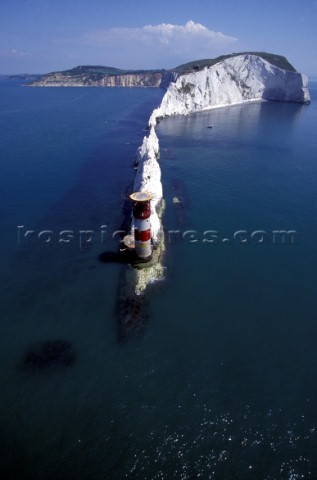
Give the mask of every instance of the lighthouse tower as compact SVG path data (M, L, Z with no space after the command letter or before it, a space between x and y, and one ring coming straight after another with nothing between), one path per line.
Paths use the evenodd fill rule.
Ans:
M147 192L135 192L130 195L130 199L132 200L133 204L134 232L135 248L135 252L138 257L144 260L150 260L152 255L151 230L151 224L150 220L151 212L151 207L150 203L152 198L151 194Z

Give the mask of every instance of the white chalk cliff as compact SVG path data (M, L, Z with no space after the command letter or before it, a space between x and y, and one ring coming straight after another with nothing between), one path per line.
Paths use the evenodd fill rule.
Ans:
M153 239L164 246L164 237L160 219L158 213L163 197L160 167L158 163L159 149L159 142L154 128L158 119L166 116L180 114L187 114L208 109L254 101L269 100L309 103L310 98L307 86L308 81L306 76L296 72L281 69L271 64L259 56L250 54L242 54L229 58L203 70L179 76L177 80L170 84L163 98L160 106L154 110L149 120L150 130L148 137L144 137L142 145L138 148L137 155L138 168L134 184L134 191L144 191L149 192L154 196L151 205L151 227ZM162 278L164 273L162 265L159 263L137 272L135 290L136 294L143 293L148 284Z
M137 155L137 159L138 167L134 183L134 191L148 192L152 194L151 209L151 230L152 238L156 241L158 241L161 233L161 224L158 215L158 209L161 204L163 193L161 178L161 171L157 160L159 155L159 142L154 127L151 127L149 137L144 137L142 145L138 148Z
M138 148L136 160L138 167L134 183L134 191L140 191L152 193L151 208L151 234L154 241L158 246L158 256L160 257L164 247L164 236L159 214L163 199L163 192L161 180L161 170L158 162L159 152L159 142L154 127L150 127L150 132L148 137L144 137L142 145ZM155 264L143 269L136 271L135 284L135 292L138 296L143 293L149 284L164 278L164 268L158 260Z
M176 81L170 84L159 108L155 109L150 118L149 125L156 126L157 118L179 114L187 114L207 109L260 100L271 100L306 103L310 102L307 77L300 73L281 69L271 64L260 56L249 54L243 54L229 58L203 70L179 76Z

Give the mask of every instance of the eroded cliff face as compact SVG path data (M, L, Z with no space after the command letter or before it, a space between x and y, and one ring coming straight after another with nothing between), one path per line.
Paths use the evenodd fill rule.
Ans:
M33 82L29 86L65 87L69 86L76 87L128 87L160 87L167 88L170 81L175 79L175 76L168 74L170 73L154 72L134 73L110 75L90 75L84 74L72 75L61 72L56 72L42 77L38 80Z
M146 86L155 87L159 87L161 83L162 79L162 73L147 73L143 74L131 74L112 76L105 77L101 86L107 86L111 87L111 86L134 87L142 87Z
M192 113L201 110L259 100L270 100L309 103L310 99L308 88L308 80L306 76L296 72L284 70L272 65L261 57L248 54L233 57L197 72L180 76L176 81L170 84L159 108L155 109L150 118L149 125L156 126L157 118L171 115Z

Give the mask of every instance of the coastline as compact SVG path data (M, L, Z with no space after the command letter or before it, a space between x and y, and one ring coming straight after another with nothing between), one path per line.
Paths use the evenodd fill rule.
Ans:
M287 71L272 65L261 57L254 55L246 54L233 57L197 72L186 74L178 77L175 82L171 82L158 107L154 109L148 121L149 133L144 139L137 151L137 162L138 167L134 183L134 191L149 192L154 196L151 202L151 229L154 242L158 247L160 253L158 256L154 250L154 264L150 263L147 267L137 270L135 285L135 293L139 295L145 292L148 284L153 283L164 278L164 268L162 264L162 257L165 249L162 222L162 216L159 212L163 201L163 189L161 181L161 170L158 162L159 156L159 140L154 129L160 120L166 117L177 115L187 115L222 108L259 102L276 101L283 101L307 104L311 101L308 89L308 78L304 75L297 72Z

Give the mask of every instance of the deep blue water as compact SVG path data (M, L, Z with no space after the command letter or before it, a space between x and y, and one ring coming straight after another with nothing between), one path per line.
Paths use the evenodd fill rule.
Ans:
M0 87L1 216L3 229L1 237L2 286L1 329L1 474L6 479L223 479L316 479L317 420L316 271L317 140L315 135L317 115L317 84L311 84L312 104L308 106L278 103L252 104L162 120L157 130L161 147L161 163L166 211L164 219L167 239L166 281L150 293L147 300L148 322L136 336L118 341L116 303L123 266L99 263L98 254L117 245L111 240L102 245L97 233L106 224L110 232L120 227L126 189L134 178L133 156L143 137L145 123L164 92L153 89L86 89L22 88L18 82L1 82ZM61 339L71 346L71 364L37 370L23 367L26 353L43 342ZM274 230L295 230L295 243L287 245L272 239ZM93 245L79 245L80 229L95 231ZM71 243L58 243L60 230L74 231ZM18 226L36 233L18 240ZM39 231L50 230L53 240L46 245ZM202 241L211 237L210 229L217 232L216 242ZM171 231L179 230L184 238L177 238ZM265 242L259 243L259 235L265 235Z

